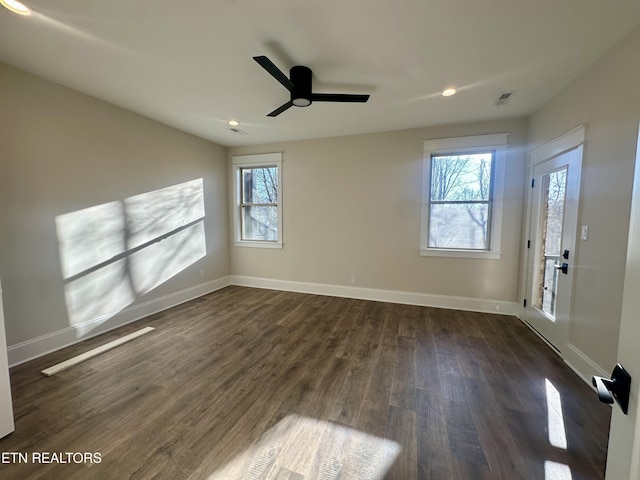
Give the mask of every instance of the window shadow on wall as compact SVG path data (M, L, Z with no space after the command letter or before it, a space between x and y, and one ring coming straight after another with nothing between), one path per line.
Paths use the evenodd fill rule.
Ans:
M205 216L203 182L202 178L61 215L55 219L65 290L65 297L70 326L76 328L76 336L80 338L117 314L141 297L184 270L206 254L204 220Z

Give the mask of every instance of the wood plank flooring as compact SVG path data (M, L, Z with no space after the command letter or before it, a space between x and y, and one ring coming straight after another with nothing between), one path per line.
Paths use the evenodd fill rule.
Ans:
M603 479L611 411L540 339L512 317L236 287L230 287L106 334L11 369L16 432L0 441L0 452L27 453L27 463L0 463L0 479L164 479L249 480L456 479L523 479L560 480ZM51 377L44 377L39 370L147 325L155 327L156 331ZM101 463L38 463L31 457L38 452L99 452Z

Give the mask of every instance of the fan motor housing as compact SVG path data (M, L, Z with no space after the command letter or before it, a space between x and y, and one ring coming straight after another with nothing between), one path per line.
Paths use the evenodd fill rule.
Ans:
M312 72L310 68L302 65L297 65L291 68L289 78L270 60L265 56L256 56L252 58L283 86L290 92L290 100L266 115L269 117L276 117L293 106L304 107L311 105L313 101L318 102L338 102L342 103L346 102L365 103L369 98L369 94L347 94L325 93L312 93Z
M305 66L293 66L290 70L290 79L293 86L291 93L291 101L295 106L304 107L311 105L312 101L312 73L311 69Z

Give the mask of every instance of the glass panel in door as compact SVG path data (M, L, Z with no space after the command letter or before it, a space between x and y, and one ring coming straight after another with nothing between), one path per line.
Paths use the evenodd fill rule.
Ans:
M543 311L551 321L555 321L559 271L556 266L562 264L562 241L567 179L567 165L565 167L542 176L541 192L543 197L541 204L539 234L539 240L536 244L538 249L536 257L536 276L534 306Z

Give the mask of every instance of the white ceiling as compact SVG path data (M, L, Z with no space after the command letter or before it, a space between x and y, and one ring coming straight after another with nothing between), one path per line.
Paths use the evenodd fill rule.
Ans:
M0 8L0 60L59 83L225 146L256 144L520 116L532 113L640 23L640 0L327 0L311 2L307 0L150 0L103 1L81 0L26 0L35 14L24 18ZM371 94L367 104L315 103L307 108L291 108L275 119L265 115L289 99L289 93L251 58L266 54L285 74L294 63L308 66L314 71L314 92ZM511 100L504 106L493 105L503 91L516 91ZM246 136L231 132L226 121L237 118ZM448 86L456 86L458 94L445 99L438 93Z

